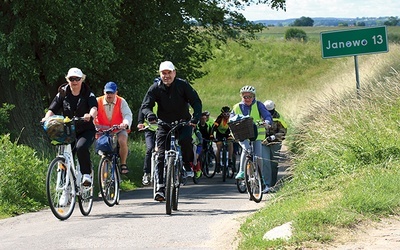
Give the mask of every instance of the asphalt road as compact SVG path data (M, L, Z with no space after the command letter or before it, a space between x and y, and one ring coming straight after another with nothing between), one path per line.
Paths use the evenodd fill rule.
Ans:
M122 193L120 205L109 207L101 200L96 200L89 216L82 216L77 204L71 217L65 221L60 221L54 217L49 209L38 212L26 214L11 218L0 220L0 249L81 249L85 248L108 249L112 248L121 249L236 249L235 241L240 224L246 216L265 205L268 196L267 194L259 204L249 200L247 194L238 193L234 179L229 179L224 183L220 174L211 179L202 177L199 184L194 184L190 181L186 186L181 187L178 211L173 211L172 215L165 215L165 202L160 203L152 199L152 188L146 187L133 191Z

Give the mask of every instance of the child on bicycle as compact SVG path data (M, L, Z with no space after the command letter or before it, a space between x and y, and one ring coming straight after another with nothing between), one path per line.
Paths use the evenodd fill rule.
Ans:
M228 141L228 166L233 168L234 166L232 159L233 153L233 146L231 132L228 125L231 109L227 106L223 106L221 109L221 114L218 116L213 125L211 131L210 139L214 139L214 133L215 131L216 147L217 145L216 156L216 173L220 172L220 156L221 148L223 143L222 142L224 138Z

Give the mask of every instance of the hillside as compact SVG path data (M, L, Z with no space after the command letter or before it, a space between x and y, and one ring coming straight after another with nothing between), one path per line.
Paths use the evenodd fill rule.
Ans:
M315 20L314 21L314 26L337 26L341 23L346 23L350 26L351 26L358 22L364 22L366 26L376 26L383 25L384 22L388 20L389 17L368 17L346 18L324 17L316 17L311 19ZM293 19L277 20L259 20L253 21L256 23L264 24L266 26L288 26L296 20L296 18L291 18Z

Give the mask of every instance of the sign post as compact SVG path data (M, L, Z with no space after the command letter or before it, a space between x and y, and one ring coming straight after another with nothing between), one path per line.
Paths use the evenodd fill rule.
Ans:
M322 59L349 56L354 56L356 75L357 93L359 93L359 84L358 63L357 56L363 54L368 54L389 52L386 26L379 26L377 27L330 31L320 33L321 46L322 52Z

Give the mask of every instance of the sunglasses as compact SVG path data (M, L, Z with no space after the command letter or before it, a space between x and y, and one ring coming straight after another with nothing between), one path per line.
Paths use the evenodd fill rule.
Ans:
M114 92L107 92L105 93L109 95L116 94Z
M69 81L73 82L74 81L80 81L81 79L81 77L71 77L70 76Z
M252 99L254 97L252 96L244 96L241 98L248 99Z

